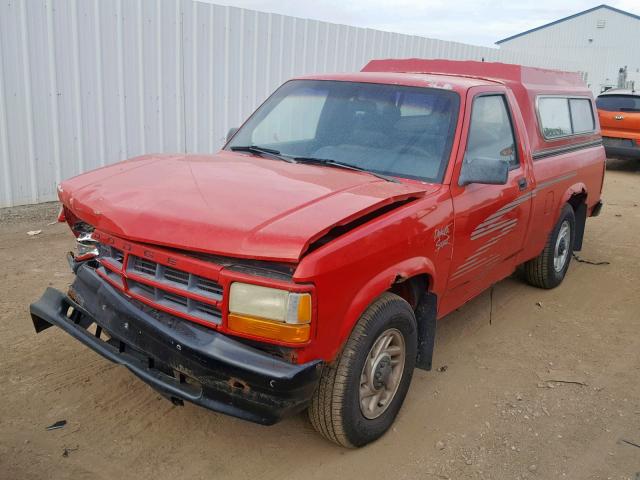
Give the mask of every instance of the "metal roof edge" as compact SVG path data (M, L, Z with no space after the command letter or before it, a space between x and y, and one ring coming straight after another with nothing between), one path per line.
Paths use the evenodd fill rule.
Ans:
M591 8L554 21L528 30L511 36L497 41L494 43L497 45L525 35L560 23L592 12L599 9L604 8L630 17L635 19L640 20L640 16L629 12L612 7L606 4L602 4Z

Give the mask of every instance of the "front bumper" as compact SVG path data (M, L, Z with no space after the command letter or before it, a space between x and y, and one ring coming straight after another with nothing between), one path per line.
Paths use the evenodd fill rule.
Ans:
M90 266L83 264L77 270L77 276L68 296L49 287L40 299L29 307L36 333L56 325L84 344L111 361L123 365L162 394L173 400L185 400L209 409L262 424L273 424L285 416L302 410L307 406L320 377L322 362L316 361L301 365L295 365L244 344L201 325L164 316L152 315L139 308L100 278ZM96 324L96 333L91 333L88 329Z

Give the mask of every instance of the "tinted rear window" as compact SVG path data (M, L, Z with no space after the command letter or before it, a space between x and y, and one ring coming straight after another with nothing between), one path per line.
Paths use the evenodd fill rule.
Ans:
M598 97L596 100L597 108L607 111L640 111L640 96L624 95L604 95Z

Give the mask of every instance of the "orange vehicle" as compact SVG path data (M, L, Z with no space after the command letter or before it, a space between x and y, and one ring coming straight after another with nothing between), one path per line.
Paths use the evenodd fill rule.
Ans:
M640 159L640 92L626 89L612 89L598 96L596 101L604 146L608 157L620 157Z

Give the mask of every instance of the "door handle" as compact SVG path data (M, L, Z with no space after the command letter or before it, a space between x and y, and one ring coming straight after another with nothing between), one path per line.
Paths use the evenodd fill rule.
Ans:
M523 191L524 190L527 188L528 183L526 179L527 178L521 177L523 178L518 179L518 184L519 190Z

